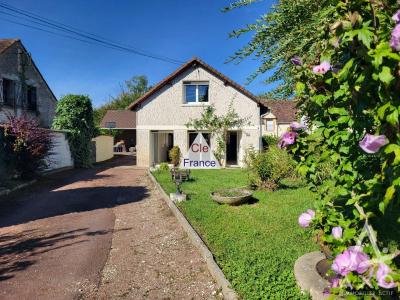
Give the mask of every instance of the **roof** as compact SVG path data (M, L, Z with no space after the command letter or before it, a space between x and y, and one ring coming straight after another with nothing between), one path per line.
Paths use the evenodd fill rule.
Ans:
M53 97L55 102L57 102L57 97L56 97L46 81L35 63L31 57L29 53L22 43L20 39L0 39L0 54L1 54L10 47L16 43L20 43L19 44L24 52L31 58L30 61L32 65L32 66L37 72L44 83L47 87Z
M3 52L16 42L20 40L16 39L0 39L0 55Z
M102 128L110 128L109 124L107 127L107 122L114 122L116 126L112 126L113 128L120 129L135 129L136 127L136 114L134 111L128 110L108 110L102 120L100 124L101 129Z
M147 99L152 95L161 89L169 83L178 76L187 70L194 67L201 67L208 71L215 76L224 82L225 85L229 85L259 104L259 99L254 95L243 87L226 76L215 69L198 58L195 57L190 60L157 84L141 97L131 104L127 109L132 109Z
M261 104L269 108L270 112L276 117L278 123L289 123L294 121L297 119L296 116L298 110L296 107L296 102L291 100L273 100L261 99Z

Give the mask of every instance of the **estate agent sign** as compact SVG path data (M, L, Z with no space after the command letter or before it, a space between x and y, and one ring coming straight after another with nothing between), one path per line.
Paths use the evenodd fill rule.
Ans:
M188 152L184 156L182 162L181 160L180 168L189 169L213 169L220 168L220 165L218 161L215 157L210 147L205 139L201 133L199 133L190 147Z

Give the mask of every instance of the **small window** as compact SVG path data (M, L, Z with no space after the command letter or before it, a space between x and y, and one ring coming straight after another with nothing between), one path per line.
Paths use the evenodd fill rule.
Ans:
M193 131L189 132L189 141L188 148L190 148L190 147L196 138L199 132L191 132ZM206 141L211 148L210 138L210 134L209 133L201 132L201 133Z
M106 128L116 128L116 122L106 122L105 124Z
M274 121L272 120L267 120L266 123L266 129L269 133L270 132L274 131Z
M14 106L16 98L16 88L15 81L10 80L6 79L3 79L3 98L4 104L10 106Z
M209 85L205 83L184 83L184 93L185 103L201 103L208 102L209 100Z
M37 91L36 87L30 86L28 86L27 89L27 106L28 110L35 111L37 110Z

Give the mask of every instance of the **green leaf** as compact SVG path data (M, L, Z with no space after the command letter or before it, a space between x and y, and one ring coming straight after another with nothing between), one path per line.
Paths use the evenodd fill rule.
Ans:
M361 29L359 29L357 35L359 40L369 49L373 40L374 35L371 29L368 25L369 24L367 21Z
M328 109L328 112L331 114L336 115L347 116L348 114L347 110L344 108L332 107Z
M383 66L382 69L381 73L380 71L378 78L379 76L380 81L384 82L387 86L388 85L392 82L394 78L389 67L385 66Z

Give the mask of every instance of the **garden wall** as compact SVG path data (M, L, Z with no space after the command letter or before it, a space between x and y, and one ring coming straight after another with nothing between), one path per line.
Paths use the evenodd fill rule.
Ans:
M114 138L111 136L102 135L97 137L92 139L92 140L95 144L95 162L100 162L113 158L114 153L113 152Z
M58 131L53 131L52 136L54 147L51 151L51 155L49 155L47 159L49 166L46 171L51 171L63 168L67 168L75 166L74 164L67 138L66 133Z

